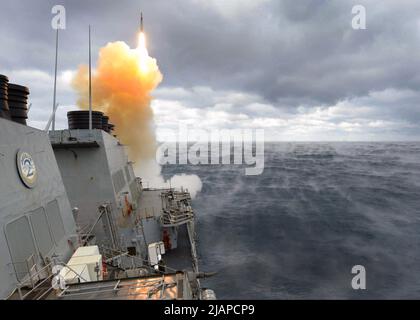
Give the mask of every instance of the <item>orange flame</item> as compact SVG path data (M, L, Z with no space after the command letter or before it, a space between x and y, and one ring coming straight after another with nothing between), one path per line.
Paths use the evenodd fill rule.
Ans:
M109 116L111 123L115 124L115 131L122 143L129 146L129 158L133 161L154 159L157 146L153 126L153 113L150 105L152 97L151 93L159 84L163 78L155 59L149 56L146 46L146 41L144 33L140 33L138 47L132 50L126 43L120 41L111 43L100 49L96 70L92 70L92 106L94 110L102 111ZM79 95L78 106L83 109L88 109L88 69L87 65L81 65L73 80L72 85Z

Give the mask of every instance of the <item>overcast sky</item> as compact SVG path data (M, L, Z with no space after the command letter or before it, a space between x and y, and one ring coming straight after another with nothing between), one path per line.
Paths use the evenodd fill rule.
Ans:
M264 129L267 140L418 140L420 136L420 1L414 0L281 0L164 0L150 1L78 0L64 1L4 0L0 12L0 73L8 76L10 81L30 87L32 107L29 124L43 129L52 109L52 102L55 32L51 27L51 8L57 3L66 7L67 27L60 35L58 100L62 106L58 115L58 128L66 125L65 112L74 108L76 97L68 83L79 64L88 62L87 31L89 22L93 27L93 60L95 62L99 48L112 41L122 40L135 47L140 11L143 11L150 55L155 57L165 78L154 94L153 106L157 128L176 128L180 122L203 128L245 128ZM367 12L367 30L352 29L352 6L363 4Z

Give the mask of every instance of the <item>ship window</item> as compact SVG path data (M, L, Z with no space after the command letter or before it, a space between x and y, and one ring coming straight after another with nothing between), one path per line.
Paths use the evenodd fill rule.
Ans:
M31 223L34 234L35 239L39 250L41 254L45 257L50 250L52 249L53 245L53 241L51 233L48 224L47 219L44 208L39 208L31 213L30 218Z
M60 240L64 237L65 233L64 226L61 215L57 200L53 200L46 205L46 211L49 223L56 243L58 244Z
M9 248L12 260L16 274L18 280L21 280L28 272L28 268L26 262L31 255L35 254L36 251L28 219L25 215L7 224L5 229L7 241Z

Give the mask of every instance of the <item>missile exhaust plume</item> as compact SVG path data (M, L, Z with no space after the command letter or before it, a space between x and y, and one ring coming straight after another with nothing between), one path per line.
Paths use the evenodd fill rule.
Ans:
M153 128L153 113L151 107L151 92L156 88L163 78L155 59L150 57L145 46L144 32L139 35L139 46L133 50L125 43L120 41L111 43L100 49L97 66L92 75L92 104L95 110L103 111L110 118L110 122L115 124L115 131L122 143L129 146L129 156L131 160L147 159L155 156L156 143ZM88 66L81 65L73 81L73 86L79 94L78 106L83 109L88 109Z
M129 159L135 163L134 167L136 174L142 178L150 187L162 187L167 185L161 175L161 168L156 162L157 143L154 130L153 111L151 107L152 92L161 82L163 78L155 58L150 57L146 45L146 38L144 32L140 32L138 38L138 46L134 49L130 48L126 43L121 41L109 43L100 49L96 69L92 70L92 109L104 112L115 126L115 133L123 144L128 146ZM79 96L77 103L81 109L89 109L88 78L88 69L87 65L81 65L71 83ZM195 185L188 186L190 178L184 180L188 183L182 185L189 189L193 196L201 187L201 182L198 177L192 179Z

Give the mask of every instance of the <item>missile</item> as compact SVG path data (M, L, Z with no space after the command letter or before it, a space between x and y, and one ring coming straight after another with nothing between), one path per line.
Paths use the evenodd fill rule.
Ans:
M140 22L140 31L143 32L144 31L143 26L143 16L141 11Z

